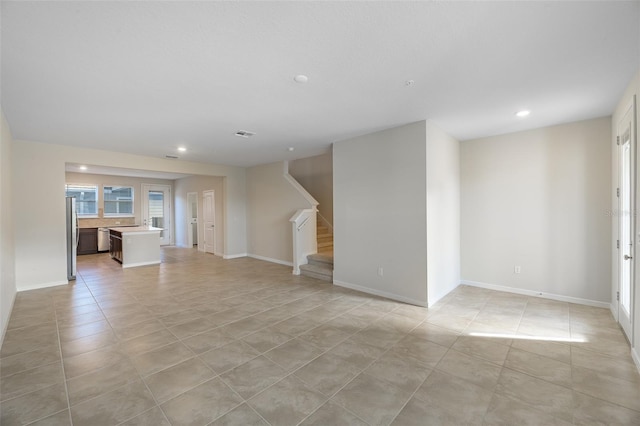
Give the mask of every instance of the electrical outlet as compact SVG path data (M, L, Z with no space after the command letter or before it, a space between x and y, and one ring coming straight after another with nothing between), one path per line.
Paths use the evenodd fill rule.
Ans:
M521 267L520 265L516 265L515 267L514 265L514 273L516 274L520 274L521 272Z
M379 265L378 270L377 272L378 276L382 277L383 275L383 269L381 265L380 267Z

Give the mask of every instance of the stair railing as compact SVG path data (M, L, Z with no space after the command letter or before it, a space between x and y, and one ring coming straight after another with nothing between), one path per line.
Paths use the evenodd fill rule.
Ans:
M293 275L300 275L300 266L306 264L308 255L317 253L316 217L318 210L314 208L312 209L303 209L297 210L290 220L292 224L293 244Z
M297 231L300 231L308 222L310 218L311 217L308 217L297 227Z

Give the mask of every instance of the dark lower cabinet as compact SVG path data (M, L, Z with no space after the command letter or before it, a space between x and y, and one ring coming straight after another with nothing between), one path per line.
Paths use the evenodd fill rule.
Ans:
M97 228L79 228L79 239L77 249L77 254L80 255L90 254L94 254L98 252L97 235Z
M110 230L110 252L111 258L123 264L122 238L121 232Z

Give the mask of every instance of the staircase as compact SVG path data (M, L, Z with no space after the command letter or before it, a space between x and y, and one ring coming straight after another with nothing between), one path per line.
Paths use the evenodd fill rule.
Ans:
M327 227L318 218L317 227L317 241L318 253L307 256L308 264L299 266L301 275L310 277L330 282L333 282L333 235Z
M333 258L333 235L327 226L326 227L318 217L317 222L317 245L319 254L323 254L332 258Z

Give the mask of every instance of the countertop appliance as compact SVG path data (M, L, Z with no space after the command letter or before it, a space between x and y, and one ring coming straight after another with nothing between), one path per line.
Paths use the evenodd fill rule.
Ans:
M109 236L110 231L109 228L98 228L97 232L98 232L97 236L98 252L104 252L109 251L110 245L110 234Z
M79 238L77 213L76 210L76 199L73 197L66 197L66 231L67 253L67 276L68 280L76 280L76 262L78 238Z

